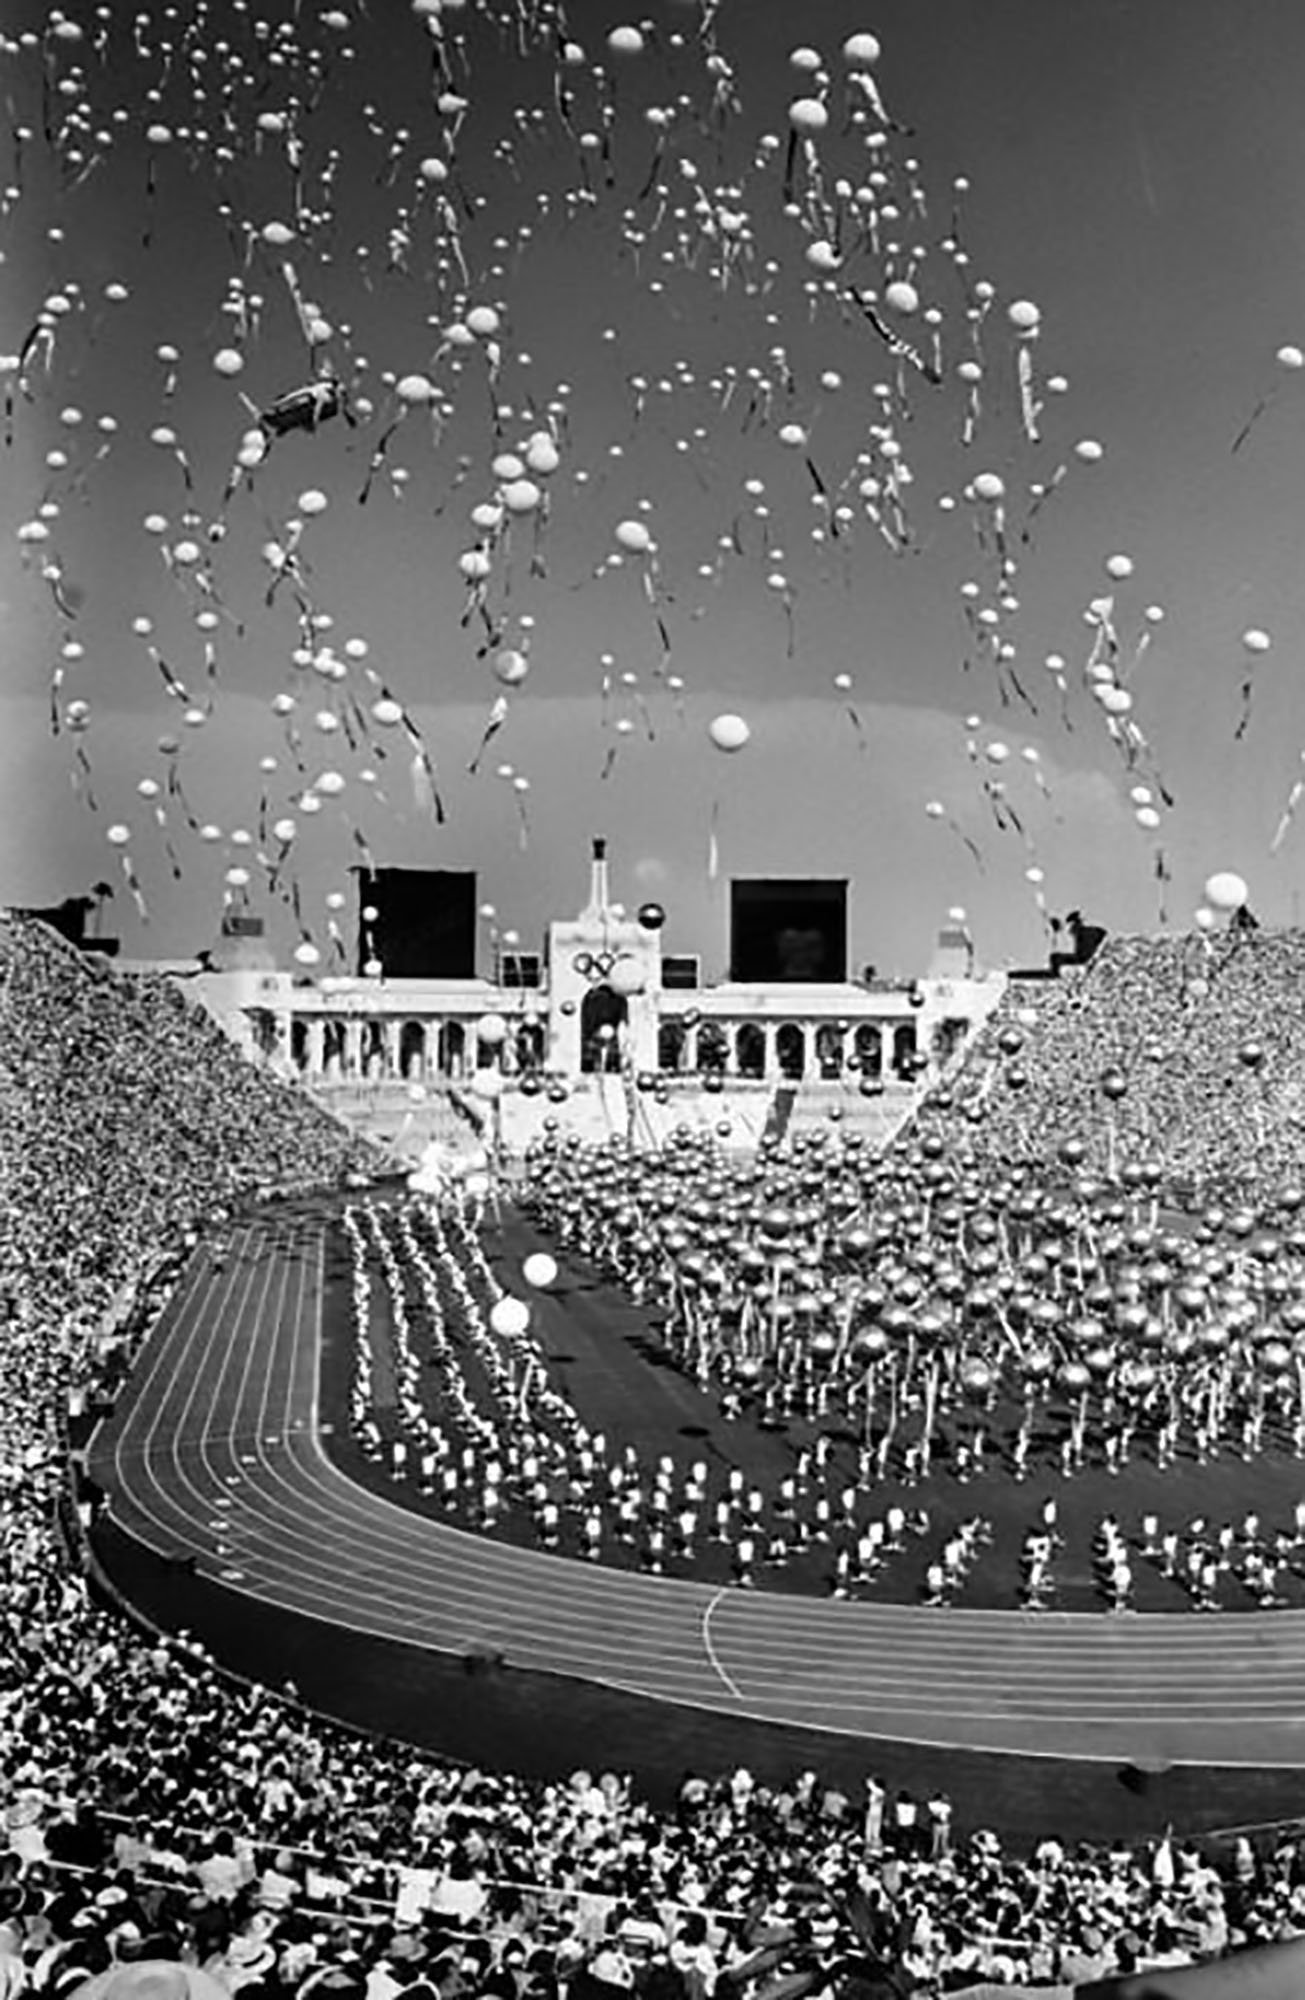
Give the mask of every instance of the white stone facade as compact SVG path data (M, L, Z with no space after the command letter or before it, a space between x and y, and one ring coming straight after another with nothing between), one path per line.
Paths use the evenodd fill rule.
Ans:
M177 975L243 1049L315 1089L362 1082L471 1083L488 1071L569 1085L595 1071L635 1077L648 1089L653 1080L715 1075L724 1083L813 1085L857 1078L864 1092L935 1081L998 1002L1005 975L974 973L971 953L950 937L930 976L908 983L746 986L724 982L696 990L664 990L660 930L646 928L611 903L604 846L596 841L589 899L576 919L550 922L540 988L509 989L482 978L454 981L305 976L275 967L250 922L236 938L224 927L223 944L203 967L147 967ZM504 1024L482 1038L481 1025L492 1018Z

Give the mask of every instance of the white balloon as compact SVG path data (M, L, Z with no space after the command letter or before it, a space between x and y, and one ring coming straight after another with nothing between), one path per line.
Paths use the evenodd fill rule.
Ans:
M872 33L860 32L849 36L843 44L842 55L847 67L855 69L868 69L878 62L881 51L880 43Z
M520 479L508 483L502 490L503 502L510 514L525 515L536 511L541 503L542 495L538 486L532 480Z
M1206 904L1215 911L1230 913L1245 905L1249 893L1248 886L1242 877L1230 871L1221 871L1210 876L1204 886L1203 893Z
M525 679L529 671L529 662L527 656L518 649L507 648L501 651L495 656L493 671L497 680L502 684L508 686L520 685Z
M789 122L794 131L804 134L809 134L824 131L828 125L829 115L827 107L817 99L805 98L792 101L789 108Z
M541 433L531 440L524 459L529 470L539 476L547 476L556 471L560 463L560 455L552 439L546 434Z
M750 740L751 728L744 718L734 713L724 713L715 717L710 724L708 733L714 746L723 752L732 753L741 750Z

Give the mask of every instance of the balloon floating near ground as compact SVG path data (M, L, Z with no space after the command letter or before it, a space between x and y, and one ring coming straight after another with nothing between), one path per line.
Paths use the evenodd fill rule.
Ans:
M513 1339L523 1336L529 1328L531 1316L530 1308L526 1302L511 1295L496 1300L490 1311L489 1322L492 1331L501 1338Z
M1221 871L1210 876L1205 883L1203 893L1205 902L1212 910L1223 913L1232 913L1244 906L1248 898L1248 885L1241 876L1233 872Z

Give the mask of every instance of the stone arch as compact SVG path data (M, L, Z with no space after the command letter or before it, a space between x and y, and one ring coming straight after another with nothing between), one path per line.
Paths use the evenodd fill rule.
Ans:
M437 1040L437 1057L439 1070L442 1075L450 1077L460 1077L464 1070L466 1055L466 1031L464 1023L458 1020L447 1020L440 1024Z
M863 1022L856 1027L854 1038L855 1054L860 1071L864 1077L874 1080L882 1076L884 1055L882 1030L876 1023Z
M742 1078L760 1079L764 1077L766 1065L766 1040L763 1028L754 1022L745 1022L738 1027L735 1037L735 1061L737 1074Z
M914 1077L917 1049L917 1035L914 1021L906 1021L897 1025L893 1032L893 1068L899 1078L909 1080Z
M384 1021L370 1017L362 1023L360 1059L362 1076L369 1081L378 1081L385 1075L387 1053Z
M834 1023L824 1022L816 1029L814 1039L814 1053L819 1074L823 1080L836 1080L842 1073L845 1057L843 1032Z
M323 1075L338 1080L344 1072L346 1039L344 1022L336 1019L326 1019L323 1024Z
M723 1072L727 1066L728 1038L725 1028L718 1022L711 1020L702 1023L698 1028L695 1049L695 1067L698 1073Z
M540 1070L544 1067L545 1047L545 1035L543 1025L537 1022L521 1023L517 1029L514 1040L515 1057L517 1069L521 1074Z
M581 1045L581 1071L588 1074L619 1071L621 1063L621 1030L628 1018L628 1002L624 995L618 993L609 985L602 983L590 987L582 999L580 1011Z
M798 1081L804 1076L806 1067L806 1034L801 1026L793 1022L784 1022L778 1029L776 1036L776 1059L780 1077L790 1081Z
M684 1065L687 1031L682 1020L672 1019L661 1022L658 1031L658 1067L662 1072L678 1073Z
M424 1021L406 1020L401 1025L398 1044L400 1073L405 1079L418 1080L424 1076L426 1064L426 1027Z

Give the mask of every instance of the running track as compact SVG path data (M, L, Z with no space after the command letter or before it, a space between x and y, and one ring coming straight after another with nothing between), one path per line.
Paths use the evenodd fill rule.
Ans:
M201 1574L251 1598L381 1638L460 1655L476 1642L502 1651L510 1666L567 1675L637 1695L753 1719L862 1737L1044 1757L1305 1768L1305 1611L1211 1615L1030 1614L798 1599L610 1570L491 1541L411 1513L355 1485L327 1459L318 1427L318 1370L328 1223L322 1215L257 1220L234 1231L223 1272L202 1247L148 1341L116 1413L93 1441L91 1469L119 1526L164 1556L193 1556Z

